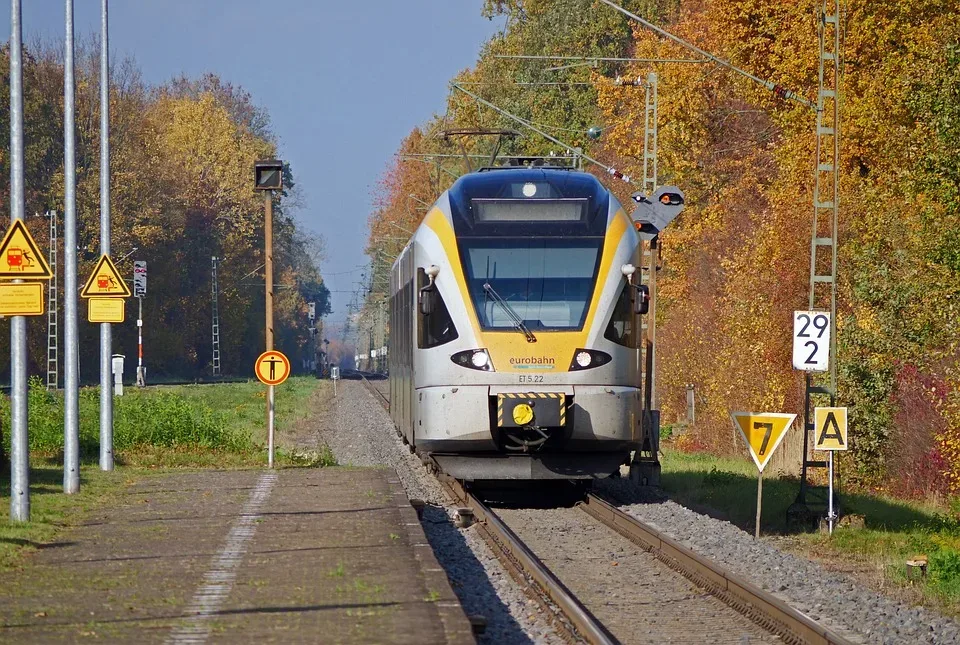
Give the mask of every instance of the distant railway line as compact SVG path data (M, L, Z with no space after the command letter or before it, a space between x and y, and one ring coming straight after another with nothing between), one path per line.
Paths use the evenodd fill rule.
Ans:
M555 628L571 642L609 643L710 638L712 642L774 642L845 645L849 642L777 598L690 550L662 532L619 510L610 500L589 492L572 507L538 503L539 508L494 508L462 482L443 474L429 457L422 457L465 517L472 515L486 542L527 594L552 616ZM356 371L345 373L344 378L361 379L384 407L390 406L388 397L379 386L383 376ZM604 548L614 554L605 558Z

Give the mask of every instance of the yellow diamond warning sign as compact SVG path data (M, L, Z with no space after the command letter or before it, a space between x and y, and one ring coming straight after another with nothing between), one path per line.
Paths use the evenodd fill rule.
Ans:
M847 407L816 407L814 416L815 424L814 444L813 448L817 450L842 451L847 449Z
M22 220L18 219L13 222L0 244L0 278L11 279L21 278L44 279L50 279L52 275L50 268Z
M108 255L102 255L80 294L82 298L105 297L131 297L131 291L120 275L116 267Z
M796 418L796 414L772 413L732 412L731 417L735 426L740 432L758 468L761 472L785 436L788 429Z

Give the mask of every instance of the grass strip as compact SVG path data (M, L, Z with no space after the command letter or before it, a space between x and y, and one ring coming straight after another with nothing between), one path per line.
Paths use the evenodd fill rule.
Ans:
M832 536L817 532L794 534L788 545L804 555L841 565L856 562L863 571L872 571L878 587L897 587L905 598L930 604L947 613L960 615L960 521L945 508L921 501L900 500L867 492L843 491L842 500L844 514L863 516L865 527L844 527L836 529ZM732 523L752 534L755 512L757 469L750 461L701 453L689 454L666 448L662 459L662 484L665 491L678 502L695 510ZM788 536L786 511L796 498L799 488L799 477L773 477L768 473L763 482L762 533ZM929 557L928 576L918 582L907 581L905 560L921 554Z

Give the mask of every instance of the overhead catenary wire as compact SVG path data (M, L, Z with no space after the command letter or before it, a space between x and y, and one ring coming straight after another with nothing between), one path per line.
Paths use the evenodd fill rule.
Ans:
M517 122L570 152L606 170L608 174L627 183L634 184L631 177L583 153L582 149L575 148L569 145L538 128L531 122L505 110L484 99L454 82L450 85L455 89L471 97L478 103L486 106L504 116Z
M652 64L653 63L703 63L707 60L691 59L638 58L610 57L601 57L558 55L494 55L494 58L501 59L544 60L599 61L604 62L632 62Z
M817 105L793 91L767 80L762 79L734 65L728 61L720 58L673 34L644 19L636 14L629 11L611 0L599 0L614 9L635 20L651 31L678 44L687 49L693 51L714 63L749 79L763 86L772 92L778 97L784 100L792 100L815 110Z

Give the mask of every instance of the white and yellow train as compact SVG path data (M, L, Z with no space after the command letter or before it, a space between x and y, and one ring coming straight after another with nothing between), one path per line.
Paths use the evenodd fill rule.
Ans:
M586 479L608 476L629 460L631 452L641 447L640 322L647 294L634 275L641 241L633 222L612 193L590 174L555 168L497 168L464 175L436 201L394 264L391 279L389 376L391 415L400 435L421 454L431 456L446 473L463 480L543 479ZM655 444L644 447L656 454Z

